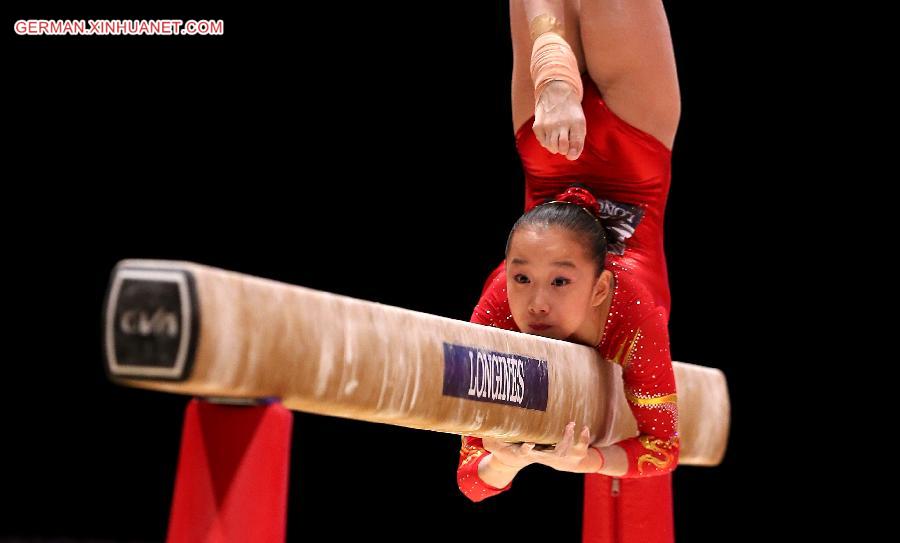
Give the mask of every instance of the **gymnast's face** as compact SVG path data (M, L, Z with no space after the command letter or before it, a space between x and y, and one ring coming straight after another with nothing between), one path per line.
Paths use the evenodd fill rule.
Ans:
M508 300L513 318L519 328L523 332L564 340L587 340L592 337L591 325L597 320L590 317L596 315L608 292L596 272L596 266L575 236L563 228L553 226L545 228L520 227L510 241L506 270Z

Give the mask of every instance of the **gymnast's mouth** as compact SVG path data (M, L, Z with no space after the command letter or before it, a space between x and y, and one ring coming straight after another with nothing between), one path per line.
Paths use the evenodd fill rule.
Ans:
M536 331L541 331L546 330L552 327L553 326L545 324L537 323L529 323L529 328Z

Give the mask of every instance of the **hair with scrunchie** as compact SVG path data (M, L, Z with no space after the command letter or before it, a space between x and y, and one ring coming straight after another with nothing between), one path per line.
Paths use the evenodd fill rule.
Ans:
M580 184L574 184L561 193L553 200L545 203L563 202L575 204L580 206L593 216L597 221L601 221L601 208L595 196Z
M601 207L595 196L581 183L574 183L553 199L548 200L530 209L517 220L510 232L507 241L505 253L508 257L511 242L516 231L523 227L544 227L557 226L570 231L583 246L589 258L597 264L596 271L597 276L604 270L607 251L607 234L601 218Z

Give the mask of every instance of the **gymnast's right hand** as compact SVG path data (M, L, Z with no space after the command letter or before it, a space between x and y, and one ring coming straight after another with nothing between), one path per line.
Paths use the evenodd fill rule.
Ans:
M583 110L576 91L570 84L563 81L552 81L543 89L535 107L535 120L533 126L534 133L541 145L552 153L563 154L568 160L576 160L583 150L586 132L586 122Z
M496 461L508 467L518 470L536 462L536 458L533 457L531 452L534 447L535 443L529 443L511 444L493 438L485 437L482 440L482 445L484 449L491 453L493 457L492 462Z

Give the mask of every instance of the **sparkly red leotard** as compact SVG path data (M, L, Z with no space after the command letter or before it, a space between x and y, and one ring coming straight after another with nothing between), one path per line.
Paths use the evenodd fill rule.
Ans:
M671 152L662 142L622 120L608 108L593 81L585 73L583 77L585 92L582 104L587 123L587 137L582 155L574 162L541 147L532 130L533 117L516 132L516 142L525 174L525 211L553 198L575 182L586 186L599 200L610 246L605 265L617 278L609 314L599 350L604 359L622 365L626 396L637 423L640 435L615 443L627 452L628 472L620 479L591 473L585 476L584 541L642 541L648 543L672 541L671 472L677 465L679 447L675 382L670 356L667 326L671 307L663 240L663 219L671 176ZM506 296L505 260L489 276L470 321L517 331ZM511 483L502 489L489 486L478 478L478 464L486 455L481 439L463 435L457 478L461 491L475 502L510 489Z

